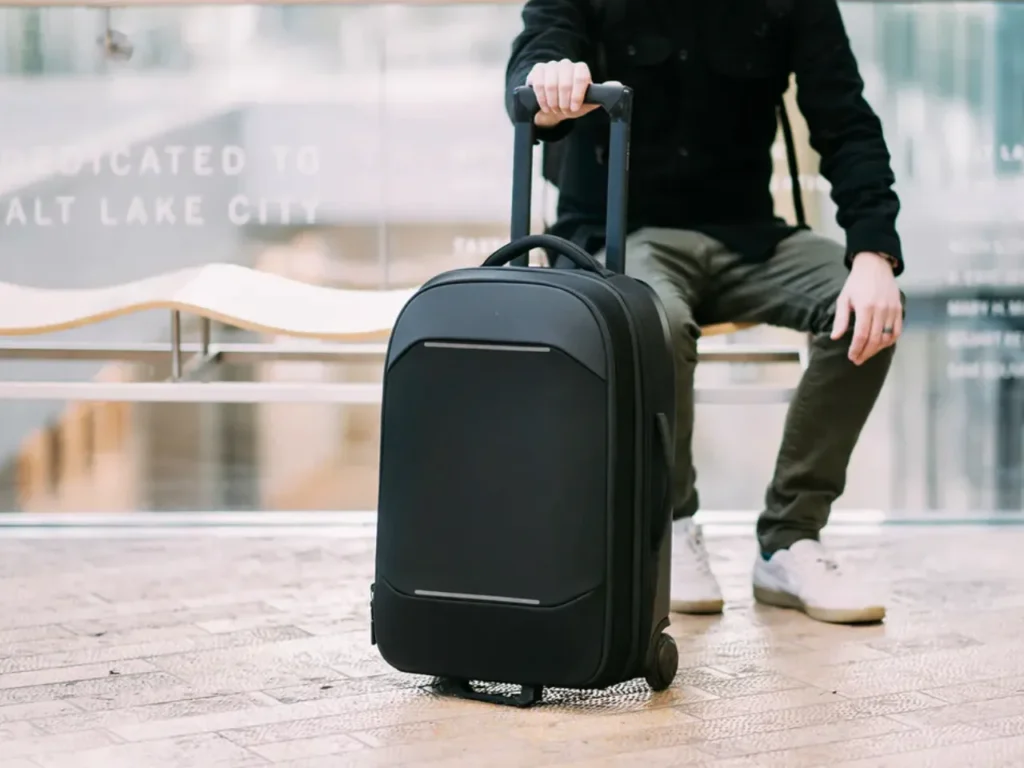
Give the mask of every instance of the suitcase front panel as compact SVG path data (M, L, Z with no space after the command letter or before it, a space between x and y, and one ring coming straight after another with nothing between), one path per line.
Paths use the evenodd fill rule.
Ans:
M606 471L606 401L604 381L563 353L549 347L423 342L408 350L388 372L388 398L384 424L388 454L382 469L380 499L381 540L378 558L390 586L405 594L549 607L560 605L600 586L605 572Z

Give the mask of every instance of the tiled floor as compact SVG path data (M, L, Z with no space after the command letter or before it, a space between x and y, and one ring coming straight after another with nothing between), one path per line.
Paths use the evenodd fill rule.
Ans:
M1024 766L1024 656L1019 638L1024 628L1024 529L890 531L882 536L853 536L832 542L869 574L892 583L891 617L883 627L848 628L820 625L793 613L754 607L748 595L751 542L746 536L713 539L713 558L731 603L722 618L678 618L672 628L681 648L681 670L671 691L652 696L641 683L590 695L554 692L551 702L528 712L442 699L385 666L367 640L367 588L372 566L372 542L364 538L220 538L200 532L172 538L96 539L0 539L0 767L7 768L207 768L269 765L308 768L421 765L508 768L515 766L781 768L824 765L830 768Z

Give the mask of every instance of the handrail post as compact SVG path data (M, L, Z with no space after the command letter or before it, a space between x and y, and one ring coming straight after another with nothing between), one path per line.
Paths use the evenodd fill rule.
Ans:
M201 333L201 354L204 358L209 355L211 340L211 323L210 319L202 316L200 329Z
M181 319L179 310L172 310L171 315L171 350L172 354L171 367L171 380L179 380L181 377L182 366L181 355Z

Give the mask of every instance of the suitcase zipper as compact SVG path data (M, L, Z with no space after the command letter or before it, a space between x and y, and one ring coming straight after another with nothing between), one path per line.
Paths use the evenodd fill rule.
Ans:
M376 638L374 618L374 584L371 582L370 589L369 611L370 615L370 644L376 646Z

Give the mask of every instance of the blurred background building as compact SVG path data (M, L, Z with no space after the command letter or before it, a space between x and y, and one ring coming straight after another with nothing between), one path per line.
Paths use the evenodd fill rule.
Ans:
M413 286L445 268L478 262L507 237L512 131L503 110L503 72L511 40L520 29L520 3L175 6L114 9L110 20L135 46L130 62L111 61L96 44L107 24L104 11L88 8L0 8L0 280L50 287L97 286L211 261L234 262L325 285L367 288ZM896 515L987 516L1021 511L1023 390L1018 375L987 379L970 373L972 363L1024 363L1024 351L1003 346L972 347L962 332L971 329L1024 330L1021 317L950 318L949 301L965 298L1022 298L1024 263L1024 5L1009 3L848 3L842 6L872 102L884 121L904 205L901 226L907 258L908 328L889 383L857 451L843 508ZM369 406L280 405L0 404L0 511L248 510L368 510L375 506L378 410ZM784 415L782 406L706 406L698 414L697 453L703 499L710 510L757 510L772 466ZM127 365L0 362L4 378L153 378L167 372ZM841 237L802 122L796 122L803 186L815 228ZM374 365L274 364L224 374L293 380L364 379L380 376ZM166 340L166 316L132 318L64 335L72 339ZM733 366L700 374L739 381L792 376L791 372ZM791 214L782 152L775 184L780 215ZM186 217L189 197L201 197L202 222ZM746 332L755 341L787 337L771 328ZM195 167L196 147L210 154L213 173ZM245 156L244 169L223 164L226 149ZM552 204L549 189L538 198L538 223ZM158 173L144 161L148 151L161 160ZM75 198L64 219L57 199Z

